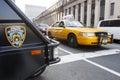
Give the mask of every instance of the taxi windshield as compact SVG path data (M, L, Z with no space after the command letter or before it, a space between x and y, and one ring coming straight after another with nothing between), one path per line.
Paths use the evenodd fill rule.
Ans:
M77 21L72 21L66 20L65 22L67 27L78 27L83 28L85 26L83 24Z

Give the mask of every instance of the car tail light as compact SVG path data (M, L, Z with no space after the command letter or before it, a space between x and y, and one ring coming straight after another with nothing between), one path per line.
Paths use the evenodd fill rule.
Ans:
M42 51L40 50L32 50L31 53L33 55L37 55L42 53Z

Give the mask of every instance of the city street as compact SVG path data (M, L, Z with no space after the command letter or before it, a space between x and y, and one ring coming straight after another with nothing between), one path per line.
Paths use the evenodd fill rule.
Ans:
M119 43L116 43L105 45L94 47L96 46L80 46L77 48L72 48L67 45L66 42L62 41L59 42L61 43L58 48L59 50L59 54L61 58L61 62L58 63L47 67L46 71L40 76L34 79L35 80L120 80L120 48Z
M120 0L0 0L0 36L1 34L0 43L0 80L120 80L120 8Z

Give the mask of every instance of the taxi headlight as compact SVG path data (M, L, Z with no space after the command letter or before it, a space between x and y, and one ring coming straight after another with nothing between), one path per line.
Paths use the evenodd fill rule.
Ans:
M84 31L83 36L92 37L96 36L95 35L95 33L91 32L85 32Z

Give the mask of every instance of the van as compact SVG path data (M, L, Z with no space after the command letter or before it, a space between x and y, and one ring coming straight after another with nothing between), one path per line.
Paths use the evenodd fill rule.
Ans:
M113 39L116 40L120 40L120 19L110 19L108 20L101 20L98 25L97 28L100 29L105 30L111 33L112 35L113 33Z

